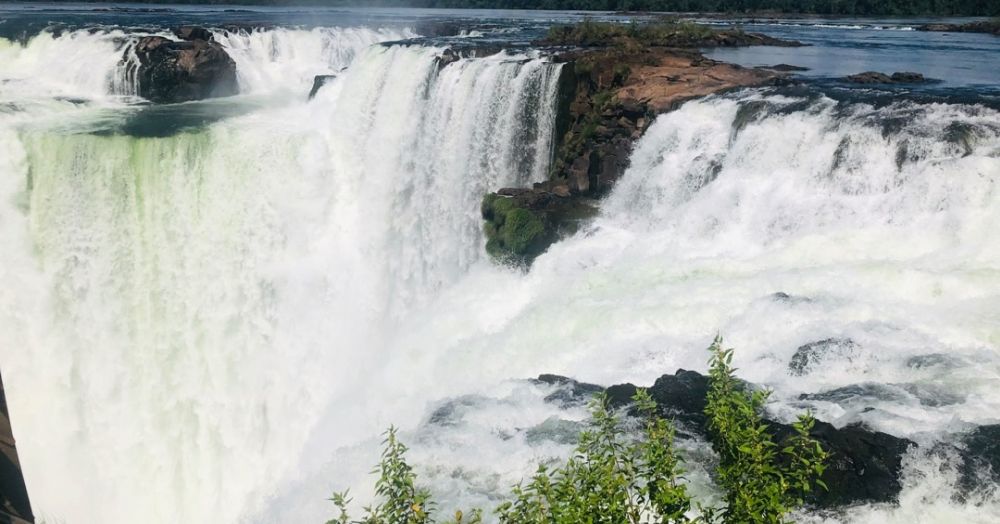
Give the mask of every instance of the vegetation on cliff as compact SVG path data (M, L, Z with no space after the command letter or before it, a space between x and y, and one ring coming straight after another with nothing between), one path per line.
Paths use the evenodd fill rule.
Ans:
M639 418L641 430L634 435L603 393L592 401L590 428L581 433L575 453L565 464L552 470L541 465L531 479L514 487L508 499L494 511L502 524L646 523L769 524L785 522L785 515L802 504L804 495L823 485L818 479L823 473L828 454L809 434L815 421L805 413L794 426L795 433L778 445L760 416L768 393L750 390L734 376L731 349L724 349L718 337L710 348L712 354L709 395L706 410L712 444L720 459L716 474L717 483L724 493L725 507L708 507L693 500L683 481L683 461L675 449L673 424L661 417L656 403L644 389L636 392L630 412ZM416 475L405 461L406 448L398 439L395 429L388 429L376 484L377 502L367 507L361 520L352 520L347 507L350 501L347 492L334 494L332 498L339 514L327 524L431 524L438 514L428 491L418 488ZM482 522L481 510L458 512L440 522L457 524Z
M487 240L486 251L496 257L512 256L519 258L534 256L540 253L545 247L545 238L549 232L542 217L531 210L516 198L493 194L487 194L482 203L482 215L486 222L485 229Z
M795 42L782 40L755 33L747 33L738 28L721 30L705 25L673 18L664 17L650 22L617 23L586 20L578 24L554 26L550 29L542 43L552 45L571 45L589 47L603 47L616 46L635 52L645 47L683 47L687 48L704 47L762 45L796 46L801 44Z
M646 130L657 114L673 109L682 101L740 86L762 85L779 77L779 73L739 67L706 59L694 47L797 44L737 30L722 30L668 18L648 22L609 23L587 20L575 25L553 27L541 44L570 47L553 58L563 63L556 127L557 144L548 180L528 188L504 188L486 196L482 206L488 253L498 260L529 264L563 233L575 231L579 218L594 214L593 201L608 192L627 169L633 142ZM521 209L517 214L516 230L507 223L508 208Z
M987 16L1000 15L1000 3L981 0L366 0L131 0L135 3L279 5L381 6L457 8L522 9L622 11L699 12L744 13L790 13L836 15L948 15Z

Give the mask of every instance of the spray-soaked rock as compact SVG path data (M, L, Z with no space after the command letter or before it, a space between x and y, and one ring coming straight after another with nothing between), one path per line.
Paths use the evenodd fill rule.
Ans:
M221 45L207 38L212 38L209 32L192 28L184 34L191 40L175 41L159 36L150 36L139 39L133 49L138 61L134 73L139 95L151 101L159 103L173 103L232 95L238 92L235 63Z
M858 353L858 346L853 340L844 338L829 338L800 346L793 355L789 363L789 373L796 376L804 375L812 371L822 363L829 360L852 360Z
M588 200L569 198L571 192L565 184L537 183L532 189L507 188L485 195L481 208L487 242L486 247L488 253L497 260L523 265L527 265L560 237L574 232L581 221L593 216L595 209Z
M318 75L314 76L313 86L310 91L308 97L310 100L315 97L315 96L323 86L337 78L337 75L323 74L325 75Z

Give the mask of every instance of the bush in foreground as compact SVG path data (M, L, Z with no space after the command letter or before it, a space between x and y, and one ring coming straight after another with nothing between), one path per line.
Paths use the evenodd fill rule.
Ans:
M768 524L784 522L788 513L802 504L803 496L817 486L825 488L820 479L828 455L809 434L815 420L805 413L794 426L797 434L778 447L760 417L768 392L750 391L737 379L731 363L734 350L723 348L719 337L711 345L710 389L706 411L711 442L720 459L715 478L724 493L725 507L708 507L694 502L682 481L682 460L675 451L672 424L658 415L656 404L643 389L634 396L635 411L642 419L641 435L629 434L619 416L608 408L606 398L601 394L591 404L591 428L582 432L574 455L562 466L552 470L541 465L530 481L513 487L509 500L496 508L495 515L501 524L638 524L643 523ZM404 457L407 448L398 441L394 427L387 430L382 459L375 472L380 476L376 483L377 503L365 508L362 520L352 520L346 508L350 501L346 492L331 497L340 514L327 524L432 524L435 509L428 492L416 487L416 477ZM481 510L466 513L459 511L442 523L461 524L482 522Z

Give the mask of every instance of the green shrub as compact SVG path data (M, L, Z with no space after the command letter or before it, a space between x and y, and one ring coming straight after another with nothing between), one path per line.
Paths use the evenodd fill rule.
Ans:
M673 449L673 430L667 422L655 415L656 405L643 390L634 399L645 420L643 435L638 439L629 439L618 417L606 408L606 400L602 395L591 404L592 428L583 432L574 456L562 467L551 472L546 467L540 467L529 484L514 487L512 500L501 505L496 511L502 524L579 523L583 522L612 524L648 522L672 523L688 522L685 515L692 505L685 486L678 481L681 473L680 462Z
M669 18L665 18L656 21L623 23L611 22L598 22L588 19L574 25L552 26L548 32L544 42L553 45L570 45L588 47L611 46L637 49L642 46L673 46L688 47L697 45L701 42L712 37L718 31L706 25Z
M592 401L590 428L582 432L574 454L563 466L552 469L541 465L528 483L514 486L509 500L495 509L500 524L691 524L781 524L789 511L802 504L802 496L816 485L825 488L820 480L828 454L808 435L815 421L805 413L794 426L797 433L778 449L760 416L768 395L766 391L750 391L736 378L731 363L734 350L722 348L722 341L718 337L709 349L712 353L707 409L709 436L720 459L716 481L724 493L725 505L722 509L697 505L700 515L692 517L692 500L682 481L682 462L673 445L674 431L670 423L658 415L657 406L645 390L639 390L633 399L635 411L641 418L642 430L637 436L630 432L616 413L609 409L603 393ZM432 524L432 505L427 491L415 487L416 477L403 458L407 448L397 440L395 428L389 428L375 486L379 503L365 508L365 517L358 521L351 520L346 508L350 501L346 492L332 496L340 515L326 524ZM482 511L475 510L466 515L459 510L447 524L481 523Z
M719 456L718 482L725 494L726 508L721 512L723 522L755 524L760 523L780 523L787 512L802 504L804 494L812 490L814 484L826 488L819 478L822 474L827 455L817 442L808 436L815 420L807 413L802 415L794 426L796 433L779 451L760 415L769 394L767 390L748 391L746 386L735 377L732 365L733 349L722 349L722 339L717 337L710 348L712 354L709 378L710 387L707 400L708 427L713 447Z

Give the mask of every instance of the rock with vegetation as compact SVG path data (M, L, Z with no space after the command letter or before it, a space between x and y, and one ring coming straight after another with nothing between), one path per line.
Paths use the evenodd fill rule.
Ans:
M495 256L528 264L560 236L560 231L572 231L583 217L593 214L591 203L607 193L627 169L633 144L650 126L656 115L677 108L684 101L734 88L772 83L783 77L782 73L770 70L750 69L706 59L697 50L663 46L749 45L755 43L786 45L739 32L720 32L704 25L668 21L649 24L613 24L586 22L573 26L553 28L543 43L550 45L570 45L575 48L557 53L553 60L564 63L560 79L556 129L556 150L548 181L530 189L506 188L488 196L483 209L488 239L487 250ZM504 220L506 210L492 211L497 196L514 196L514 201L500 205L533 210L539 221L533 223L531 241L508 243L497 219Z
M814 506L828 508L863 502L892 502L897 500L902 487L899 479L903 457L913 442L884 433L870 430L860 425L850 425L839 429L823 421L816 421L811 435L818 440L829 454L828 466L820 478L830 489L815 491L806 498ZM706 410L711 381L709 377L693 371L679 370L674 374L662 375L649 390L662 415L680 423L679 429L703 437L709 432ZM796 433L792 426L765 417L761 419L776 442L782 442ZM609 387L608 391L628 390L636 387L630 384ZM749 391L764 391L754 386L742 382L744 388Z
M592 216L594 209L591 203L583 200L569 199L569 191L564 185L554 186L545 182L531 189L509 188L485 195L481 208L487 242L486 249L489 254L498 260L519 265L528 264L561 235L573 232L580 221Z
M646 23L628 23L600 22L589 20L573 25L554 26L540 43L546 45L567 45L587 47L602 47L615 46L630 49L638 49L646 47L677 47L688 48L711 47L738 47L762 45L793 47L804 45L798 42L774 38L760 33L748 33L738 29L719 30L706 25L672 18L666 18Z
M930 82L922 74L913 72L896 72L890 75L878 72L871 71L848 76L843 79L849 83L866 84L917 84Z
M961 24L935 23L922 25L918 27L918 31L939 32L948 32L985 33L1000 36L1000 18L993 18L995 19L984 21L978 21Z
M723 494L724 505L696 503L682 480L683 457L674 446L674 431L670 422L661 415L656 400L645 390L636 390L632 397L634 420L627 421L609 405L607 396L599 393L590 403L591 418L579 435L574 455L560 465L540 465L533 477L515 486L493 513L501 524L660 522L666 524L733 524L785 522L786 515L803 504L805 495L821 487L827 456L820 444L809 435L815 421L806 413L792 427L796 434L779 443L761 429L760 404L767 395L747 392L734 376L728 353L720 348L718 339L713 347L711 380L705 407L713 449L720 455L715 478ZM347 492L335 493L331 498L339 514L328 523L411 524L482 522L483 511L444 513L449 516L439 521L437 509L428 491L418 488L412 467L405 460L406 447L399 441L395 428L387 431L381 463L376 467L375 501L366 507L363 519L357 522L349 515ZM536 427L543 432L563 434L575 430L575 424L551 420ZM543 376L547 382L566 383L565 377ZM537 438L531 428L525 431L525 439Z
M237 94L238 88L235 63L220 44L212 40L210 32L199 28L182 28L177 31L189 39L176 41L160 36L141 37L127 53L134 52L138 60L134 74L140 96L156 103L175 103ZM128 54L123 60L128 64Z

